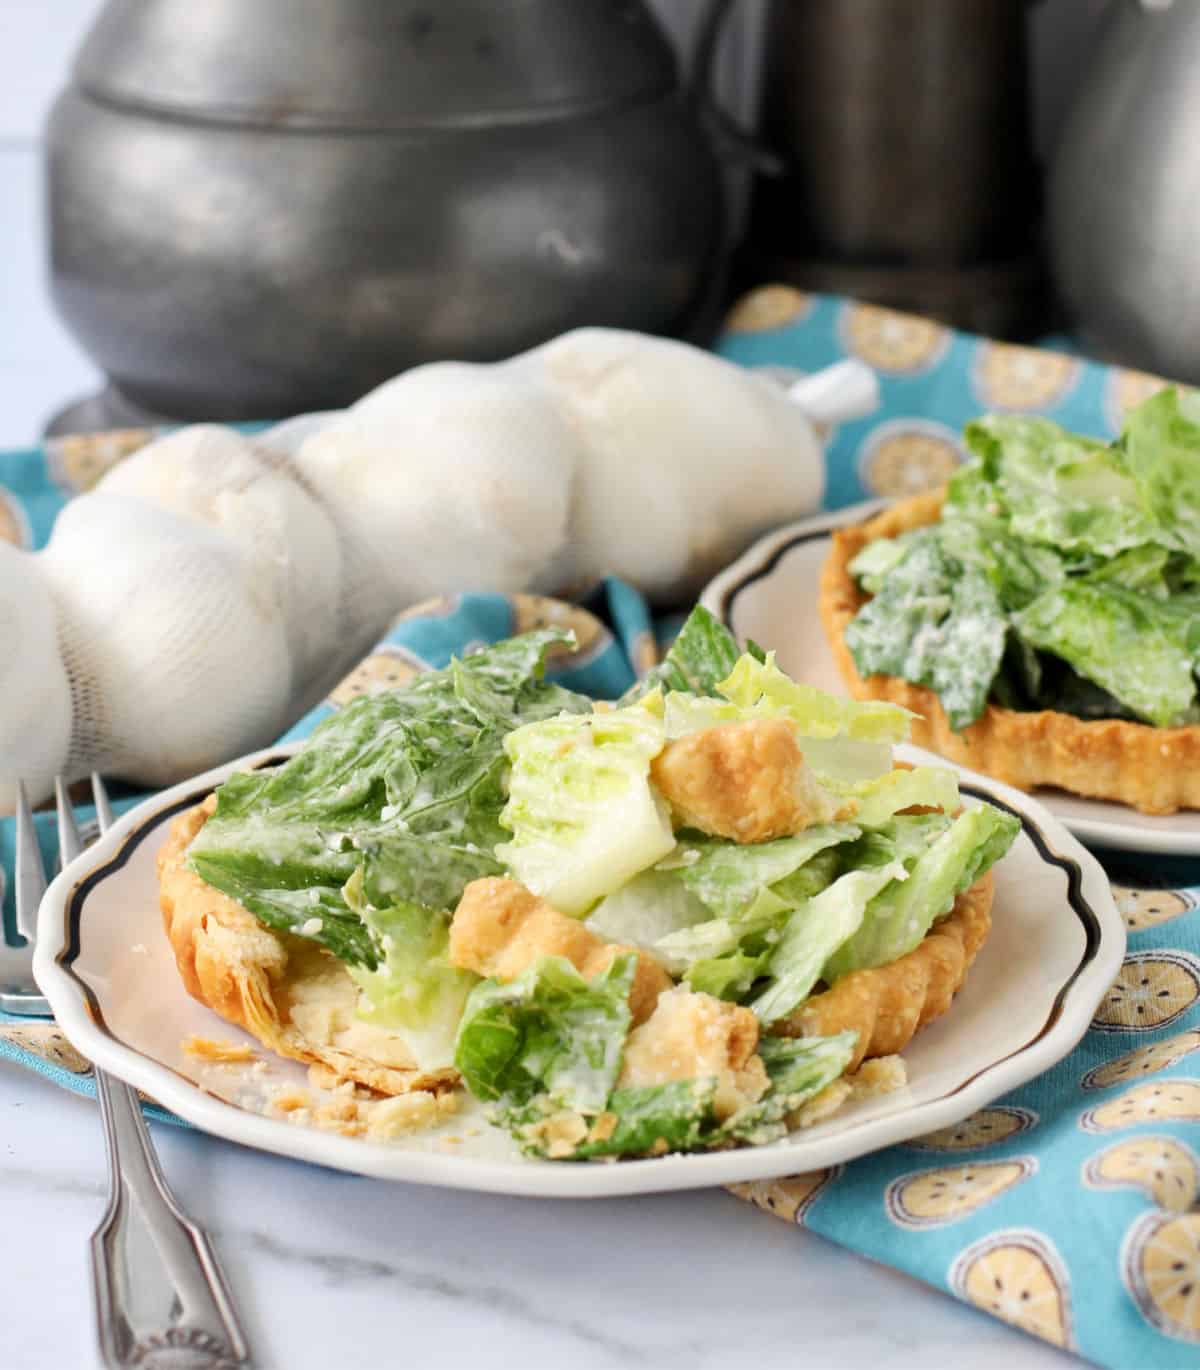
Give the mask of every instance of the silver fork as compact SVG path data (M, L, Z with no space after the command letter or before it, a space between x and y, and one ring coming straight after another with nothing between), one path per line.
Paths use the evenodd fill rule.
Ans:
M109 1370L138 1366L145 1370L186 1364L190 1370L232 1370L249 1365L249 1351L225 1281L205 1231L185 1215L168 1186L157 1161L135 1090L96 1067L94 1071L109 1163L110 1194L106 1211L89 1244L100 1351ZM17 925L26 945L17 949L0 945L0 1007L30 1016L52 1016L33 980L31 968L37 909L46 885L45 872L24 787L18 784L16 872ZM65 867L84 847L74 814L60 778L56 790L60 860ZM99 776L92 774L92 790L101 833L113 822L108 797Z

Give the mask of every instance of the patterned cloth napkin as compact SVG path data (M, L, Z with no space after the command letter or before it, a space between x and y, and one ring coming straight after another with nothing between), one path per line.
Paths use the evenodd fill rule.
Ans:
M939 1287L1037 1336L1110 1366L1191 1367L1200 1353L1200 862L1101 852L1131 937L1127 961L1078 1049L1042 1077L955 1126L848 1164L789 1179L738 1186L737 1192L767 1211ZM723 356L790 378L851 354L871 363L883 377L881 411L829 434L827 503L832 509L873 495L904 495L939 483L961 459L960 426L981 409L1040 411L1079 431L1107 437L1118 431L1124 411L1163 384L1150 375L1094 365L1064 353L991 342L881 308L769 286L740 302L717 346ZM549 620L574 627L582 647L576 658L551 663L556 679L599 697L614 697L650 664L678 621L654 623L637 592L611 579L577 606L527 595L467 594L423 605L401 615L378 646L323 704L288 733L297 738L356 693L400 683L415 671ZM58 508L151 434L133 433L63 440L41 449L0 456L0 535L34 547L43 544ZM0 1054L80 1092L92 1092L88 1064L52 1026L0 1018ZM13 825L0 821L0 880L11 871ZM46 853L53 847L50 821L39 817ZM11 893L3 911L11 926Z

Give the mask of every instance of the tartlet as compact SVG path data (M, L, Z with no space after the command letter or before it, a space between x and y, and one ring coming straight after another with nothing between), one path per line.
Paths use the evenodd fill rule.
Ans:
M846 628L870 597L857 584L848 566L868 543L940 521L945 489L905 499L863 523L835 531L820 582L819 613L842 678L855 699L888 701L913 711L912 741L969 768L985 773L1025 791L1047 785L1083 796L1121 802L1147 814L1162 815L1200 807L1200 724L1166 728L1118 719L1086 720L1052 710L1019 712L989 702L978 720L956 733L937 696L931 689L888 675L860 676L845 639Z

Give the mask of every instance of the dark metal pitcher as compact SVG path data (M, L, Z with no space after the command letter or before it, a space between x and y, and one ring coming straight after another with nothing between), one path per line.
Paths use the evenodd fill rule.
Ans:
M52 285L55 302L67 325L113 381L119 404L180 418L250 418L341 406L407 366L442 357L485 360L512 354L582 322L681 334L693 326L718 262L722 229L720 170L682 94L673 51L639 0L109 0L79 53L71 85L53 109L47 140Z

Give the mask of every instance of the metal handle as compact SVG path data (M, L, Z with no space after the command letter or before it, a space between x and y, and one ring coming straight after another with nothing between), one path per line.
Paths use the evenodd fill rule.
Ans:
M718 102L713 91L715 62L726 20L737 0L711 0L697 25L697 37L693 56L691 88L695 106L724 152L736 160L751 167L761 175L778 178L788 172L787 160L765 146L751 133L741 128Z
M223 1276L205 1232L184 1216L168 1187L156 1159L136 1094L131 1088L97 1068L95 1075L110 1164L109 1207L89 1243L101 1350L106 1366L163 1370L184 1365L190 1370L236 1370L249 1364L249 1352Z

